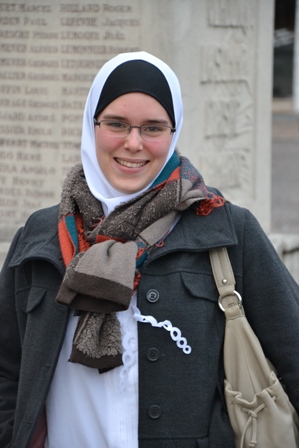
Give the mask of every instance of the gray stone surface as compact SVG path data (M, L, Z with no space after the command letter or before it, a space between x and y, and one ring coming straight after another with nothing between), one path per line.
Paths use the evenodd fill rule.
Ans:
M34 210L59 202L62 181L70 167L80 160L80 139L82 115L86 97L93 78L104 62L120 52L146 50L165 60L174 70L180 79L185 109L185 120L178 147L200 169L207 183L221 189L227 198L252 210L267 232L271 227L271 86L273 19L274 0L266 0L114 0L93 2L53 0L16 0L12 2L0 1L0 242L6 243Z
M272 212L271 231L276 233L299 234L299 115L292 112L292 102L275 100L273 108L272 131Z

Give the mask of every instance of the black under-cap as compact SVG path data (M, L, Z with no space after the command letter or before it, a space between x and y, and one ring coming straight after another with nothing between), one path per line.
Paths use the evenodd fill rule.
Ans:
M171 92L167 81L163 73L155 65L143 60L131 60L121 64L113 70L107 79L104 85L95 111L94 118L97 118L102 111L113 101L120 96L132 92L139 92L147 94L154 98L164 107L172 121L173 126L175 127L175 120L173 104Z

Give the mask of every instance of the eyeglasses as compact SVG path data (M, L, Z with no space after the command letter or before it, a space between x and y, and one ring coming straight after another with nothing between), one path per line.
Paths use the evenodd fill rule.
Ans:
M129 135L132 128L139 128L141 137L146 141L163 141L168 139L170 134L176 131L176 129L166 125L156 124L147 124L140 126L133 126L127 123L109 120L102 120L98 122L94 118L94 125L98 126L102 129L103 133L112 137L121 138L125 138Z

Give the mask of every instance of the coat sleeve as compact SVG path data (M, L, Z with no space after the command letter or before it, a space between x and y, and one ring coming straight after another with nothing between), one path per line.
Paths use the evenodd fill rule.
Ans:
M14 422L20 365L21 353L21 347L15 303L14 270L8 268L10 260L13 254L21 233L23 233L21 228L16 235L13 241L0 274L0 375L0 447L7 448L11 446L12 435Z
M279 257L273 246L255 218L250 212L246 211L243 226L243 250L242 259L243 283L242 287L243 303L247 318L260 341L266 355L274 365L286 388L290 400L299 414L299 287ZM239 270L237 265L234 269Z

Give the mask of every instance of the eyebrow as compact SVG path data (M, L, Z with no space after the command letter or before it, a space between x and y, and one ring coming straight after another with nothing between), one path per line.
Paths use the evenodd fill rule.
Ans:
M102 119L109 119L122 121L127 122L128 120L127 118L122 116L110 114L106 114L102 116ZM169 123L167 120L163 119L147 119L149 120L144 120L145 123L154 124L162 124L169 125Z

